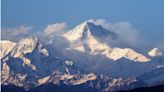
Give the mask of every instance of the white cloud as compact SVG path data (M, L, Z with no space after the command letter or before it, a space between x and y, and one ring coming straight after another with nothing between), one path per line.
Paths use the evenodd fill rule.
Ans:
M112 26L112 23L107 22L105 19L96 19L98 20L94 20L94 23L98 25L100 25L105 28L110 30Z
M132 45L136 45L138 43L139 39L139 31L133 27L131 23L127 22L118 22L110 23L103 19L98 19L94 21L97 25L100 25L107 29L112 31L118 34L122 41L124 41L124 42L129 44Z
M58 33L60 32L58 31L62 31L66 29L67 28L67 24L64 22L60 23L58 23L47 25L47 26L44 30L43 32L45 37L50 37L51 38Z
M138 43L139 37L139 32L134 28L132 26L129 22L117 22L112 25L112 29L110 30L114 30L117 34L118 33L119 36L120 34L120 38L124 40L126 42L131 44L132 45L136 45Z
M137 43L139 39L139 32L133 27L131 23L127 22L118 22L110 23L103 19L99 19L95 20L91 20L98 25L102 25L103 27L116 33L117 33L123 42L133 45L137 44ZM31 27L22 25L22 26L14 28L3 28L1 33L2 35L2 39L15 40L17 41L18 40L24 37L26 37L30 35L34 35L30 33ZM56 23L47 25L47 27L42 31L37 31L40 32L40 36L42 36L47 39L47 38L50 39L57 39L61 34L63 32L67 29L67 24L64 22L60 22L62 23Z
M1 33L2 40L3 39L14 41L17 41L22 38L29 36L30 34L31 27L29 26L28 26L23 25L18 27L12 28L2 28Z

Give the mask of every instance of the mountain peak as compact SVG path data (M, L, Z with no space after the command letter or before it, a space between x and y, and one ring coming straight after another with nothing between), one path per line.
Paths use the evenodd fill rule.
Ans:
M162 55L162 51L158 48L153 48L152 50L148 52L149 55L153 57L157 56L161 56Z
M1 50L0 57L2 58L8 54L14 47L16 44L17 43L6 40L1 40L0 43L0 49L1 47L0 52Z
M84 24L87 25L87 23L94 23L94 20L93 19L89 19L80 24Z
M36 37L29 36L28 38L24 38L17 43L20 44L34 44L38 42L39 41L37 37L35 36Z
M36 49L40 50L38 51L46 55L48 55L48 51L47 50L43 48L43 44L41 42L38 38L37 36L33 37L29 36L28 38L25 38L19 41L13 49L11 53L12 56L17 57L21 56L22 54L31 53Z
M113 32L104 28L100 25L96 25L93 20L87 20L74 28L65 34L64 33L64 37L71 43L70 49L71 48L78 51L85 52L89 53L93 55L101 54L112 60L116 61L124 57L130 60L140 62L145 62L149 61L149 59L143 55L131 49L127 49L117 48L118 49L113 48L117 43L119 41L119 37Z
M92 38L94 38L100 41L101 40L105 38L103 37L108 37L108 42L110 37L110 39L115 39L117 35L109 30L107 30L100 25L96 25L92 19L90 20L88 20L78 25L74 28L65 34L63 35L67 40L72 42L82 40L84 40L85 37L85 41L86 40L92 36Z

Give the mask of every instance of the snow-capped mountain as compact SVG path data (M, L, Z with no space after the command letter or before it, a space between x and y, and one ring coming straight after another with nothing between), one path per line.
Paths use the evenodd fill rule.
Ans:
M13 48L16 44L15 42L7 41L8 40L4 40L2 41L1 39L0 44L0 48L1 46L0 52L1 50L0 57L1 58L2 58L8 54Z
M87 71L93 71L100 74L102 69L105 74L108 74L112 76L121 76L125 77L132 76L137 76L145 72L147 72L151 70L156 67L157 64L151 64L154 62L151 62L151 56L150 58L143 54L138 52L131 48L121 48L121 46L117 47L116 43L121 41L118 34L112 31L108 30L104 28L100 25L96 25L93 21L85 21L71 30L62 35L66 39L67 39L70 44L71 45L67 48L68 54L64 54L69 58L73 59L76 63L80 63L80 68L87 66L85 69ZM96 35L96 34L100 34L101 35Z
M97 25L92 21L86 21L67 32L62 35L68 42L70 46L66 48L62 48L61 55L57 55L61 51L55 52L54 48L49 48L37 37L30 37L21 39L19 42L14 42L5 40L0 41L1 45L1 55L0 53L1 61L1 85L13 85L24 88L27 90L29 90L33 88L51 84L56 85L67 88L71 87L75 88L77 87L82 89L87 88L97 90L96 92L103 92L125 90L129 90L134 88L148 86L146 85L162 84L164 75L163 69L164 63L164 57L162 52L158 48L154 48L145 55L131 48L125 48L117 47L118 43L120 40L119 36L116 33L106 29L99 25Z
M99 25L94 24L94 22L89 21L85 21L85 22L77 26L68 32L63 35L71 44L70 49L74 49L82 52L86 52L92 54L90 55L95 55L100 54L104 55L108 58L114 60L112 61L116 61L122 58L126 58L133 61L140 62L146 62L150 60L150 59L140 53L137 52L130 48L125 48L113 47L119 40L119 38L117 34L111 31L106 29Z
M73 50L79 51L85 53L86 53L92 56L99 57L95 59L91 58L96 62L95 66L93 63L88 67L96 66L99 69L110 72L109 73L109 75L120 76L138 76L146 72L149 72L154 70L160 65L164 64L162 53L158 48L155 48L148 52L148 55L144 55L136 51L131 48L125 48L115 47L116 42L119 42L120 40L119 36L116 33L106 29L99 25L97 25L92 21L89 20L82 23L66 33L62 36L64 37L70 42L70 46L68 50L72 51ZM110 62L107 66L101 64L103 61L103 63L106 61L116 61L116 63L114 63ZM102 58L97 56L102 55L109 59L109 60L104 59L99 59ZM89 60L88 57L86 60L90 61ZM96 61L100 60L101 61L97 62ZM83 63L85 61L84 59ZM105 67L105 68L102 67L106 66ZM100 35L95 35L98 34ZM117 75L116 73L117 71Z
M117 91L122 90L128 90L143 86L147 85L145 83L141 81L136 78L130 78L124 79L120 77L116 78L109 77L104 75L95 75L94 73L84 74L76 74L74 75L64 74L57 72L48 77L46 77L46 81L44 81L46 84L51 83L61 85L78 86L82 86L87 87L82 89L91 88L92 88L97 90L101 92ZM82 90L80 87L78 90Z
M112 44L112 41L116 41L117 39L117 34L116 34L113 32L109 31L105 29L101 26L100 25L96 25L92 22L89 20L87 21L86 21L77 26L68 32L69 33L64 34L64 35L68 40L72 42L77 41L82 41L86 42L84 41L89 40L95 39L97 41L106 43L111 44Z
M35 38L29 37L29 38L25 38L21 40L17 43L15 45L12 49L12 51L10 48L6 50L8 52L7 56L6 54L2 55L5 57L1 59L1 68L2 76L1 74L2 82L2 83L13 84L19 86L19 81L26 82L34 82L41 78L42 78L51 74L55 71L59 71L68 74L77 73L79 72L77 68L75 66L73 62L74 61L63 61L59 59L55 58L55 56L50 56L46 48L45 49L41 41L40 42L36 36ZM5 47L6 44L2 44L2 47ZM21 86L24 84L20 84Z
M29 37L30 38L25 38L16 43L12 42L8 44L12 43L15 45L11 48L5 48L8 54L4 53L3 56L5 57L1 59L1 63L2 65L1 70L2 74L1 76L2 80L1 81L2 85L14 85L18 87L22 87L27 90L29 90L38 86L46 84L52 83L55 85L59 85L77 86L84 85L92 87L96 89L96 85L97 87L99 84L98 90L105 91L109 90L108 89L108 88L113 91L116 90L127 90L141 86L137 83L141 83L134 78L128 79L116 78L112 78L106 77L101 75L101 77L93 73L80 73L79 69L75 66L73 61L68 61L70 60L63 61L57 58L54 57L56 56L51 56L40 40L36 37L35 38ZM101 82L106 82L106 86L100 85ZM6 44L1 43L3 49L4 48ZM133 85L136 84L136 86ZM5 41L8 42L10 41ZM132 86L130 87L127 86Z
M105 38L104 34L108 36L112 39L114 38L114 33L111 32L104 29L100 26L97 26L92 23L86 21L86 22L83 23L77 26L73 29L71 30L67 33L63 35L67 40L71 42L71 48L73 48L79 51L85 52L89 52L97 54L95 53L99 51L100 51L100 52L107 49L110 49L110 46L107 46L107 44L99 43L105 40L102 39ZM98 30L103 30L102 33ZM102 34L99 34L100 33Z

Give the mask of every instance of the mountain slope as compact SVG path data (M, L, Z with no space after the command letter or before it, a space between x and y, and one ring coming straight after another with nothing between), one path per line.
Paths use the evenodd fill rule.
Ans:
M83 52L91 52L91 53L95 53L96 54L97 51L103 51L103 50L110 49L110 47L107 46L107 44L105 44L105 43L103 44L103 43L102 44L100 42L103 41L103 38L105 38L105 36L103 36L105 32L105 35L112 35L108 37L111 37L115 33L109 32L106 30L104 31L104 33L99 32L99 30L98 29L101 29L102 30L102 29L104 30L103 28L95 26L94 24L86 21L86 22L83 23L79 25L67 33L63 35L69 41L71 42L71 47L77 50L78 50ZM96 31L91 31L93 28L96 29ZM96 28L98 28L97 30ZM100 35L99 33L101 33ZM93 27L96 27L96 28ZM98 46L99 45L99 46ZM97 46L98 46L98 47Z
M134 78L122 79L124 78L113 78L102 75L99 76L92 73L88 74L74 74L76 75L63 74L59 72L55 72L49 77L45 83L41 84L38 85L29 89L24 88L26 89L25 90L31 91L30 92L42 90L50 91L50 92L59 90L59 89L56 89L56 86L58 86L58 88L60 88L60 91L63 90L67 90L71 92L75 92L79 91L84 90L91 92L92 92L93 89L93 92L107 92L112 91L112 92L120 90L128 90L140 87L145 86L144 82L138 80ZM2 85L3 89L4 89L9 86L14 87L11 85ZM19 90L16 85L16 90ZM47 89L51 89L52 90L47 90ZM20 88L22 88L21 86Z
M0 58L2 58L6 56L14 47L16 44L15 42L7 41L8 40L4 40L2 41L1 39L0 44L0 49L1 47L0 51L1 53L0 54Z
M12 84L19 86L23 86L28 85L42 78L51 74L55 71L59 71L67 74L68 73L77 73L79 72L77 68L72 61L63 61L59 59L55 58L55 56L51 56L43 45L38 39L37 37L33 38L29 37L30 38L25 38L18 42L15 46L9 53L9 54L2 59L1 65L1 69L2 75L1 74L2 82L2 83L9 84L11 83Z
M8 85L15 85L16 87L20 87L26 90L30 90L33 88L41 86L39 85L44 85L53 83L54 85L58 85L62 86L63 85L70 86L74 87L79 86L83 88L87 87L94 88L95 90L99 90L103 92L106 90L120 90L122 89L127 90L138 87L142 86L144 85L140 85L140 81L139 81L135 78L130 78L124 79L120 77L121 78L113 78L103 76L99 76L93 73L81 73L77 67L75 66L73 61L63 61L57 58L54 57L56 56L51 56L40 40L36 37L35 38L29 37L30 38L25 38L21 40L13 47L11 51L9 51L7 55L2 59L1 70L2 74L1 76L2 80L2 84L3 86ZM105 83L107 85L100 85L101 83ZM98 85L98 89L97 88Z
M155 86L160 84L163 85L164 85L164 83L162 83L164 80L164 67L156 67L158 68L151 70L153 71L147 72L143 74L138 77L140 80L144 80L144 82L148 84L150 86L154 86L155 84Z
M119 43L119 38L117 34L111 31L105 29L99 25L94 24L94 22L86 21L83 23L82 23L71 30L63 35L70 43L71 44L70 49L72 49L83 52L90 53L92 55L94 55L101 54L114 61L116 61L122 58L126 58L133 61L142 62L146 62L150 60L150 59L143 55L137 52L130 48L123 48L113 47L118 41Z
M2 80L1 84L4 86L8 86L12 85L23 88L26 90L39 90L45 87L48 88L56 87L61 90L62 87L71 91L73 91L68 88L73 88L75 92L79 89L83 89L91 91L98 91L103 92L125 90L129 90L134 88L154 85L163 84L164 71L163 73L164 60L162 52L158 49L154 49L147 53L151 56L141 54L141 53L131 48L119 48L122 46L115 46L120 41L119 36L115 33L109 30L105 29L99 25L97 25L92 21L86 21L68 32L62 35L68 42L69 47L65 46L62 48L61 44L55 44L49 43L48 46L46 45L36 37L30 37L22 39L18 42L5 41L1 41L1 70L2 74L1 76ZM59 50L54 50L57 46L61 46Z

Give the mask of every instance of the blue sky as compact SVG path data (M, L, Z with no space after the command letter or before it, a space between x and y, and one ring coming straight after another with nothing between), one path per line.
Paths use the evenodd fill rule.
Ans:
M109 22L126 21L130 22L133 26L134 27L142 33L145 37L146 38L152 41L156 41L163 40L164 38L164 0L2 0L2 27L6 28L15 27L22 25L28 25L33 27L33 30L41 30L46 27L46 25L58 22L67 22L70 28L71 28L80 23L84 21L92 18L95 19L105 19Z

